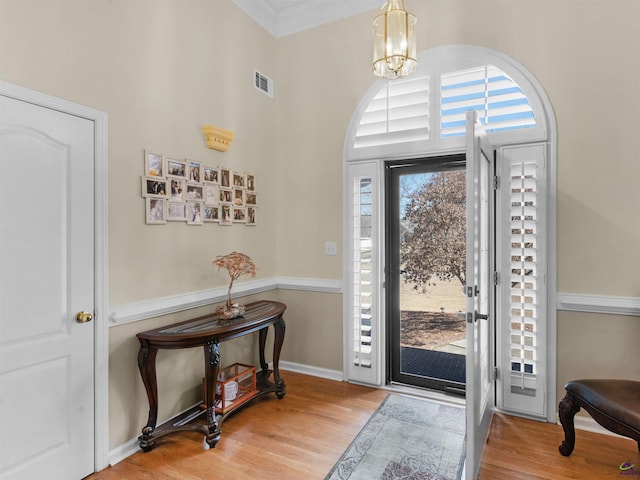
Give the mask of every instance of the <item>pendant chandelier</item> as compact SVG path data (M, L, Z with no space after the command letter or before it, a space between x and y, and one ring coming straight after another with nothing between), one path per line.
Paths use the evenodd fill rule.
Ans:
M373 70L376 76L392 79L403 77L409 75L415 71L417 65L416 56L416 40L415 31L416 17L406 11L404 0L388 0L383 7L385 12L376 16L373 23L374 37Z

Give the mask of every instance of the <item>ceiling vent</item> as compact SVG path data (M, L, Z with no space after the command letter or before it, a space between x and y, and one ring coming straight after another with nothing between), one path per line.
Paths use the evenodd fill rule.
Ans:
M273 98L274 94L273 89L273 81L269 78L256 70L254 70L254 87L261 91L267 95Z

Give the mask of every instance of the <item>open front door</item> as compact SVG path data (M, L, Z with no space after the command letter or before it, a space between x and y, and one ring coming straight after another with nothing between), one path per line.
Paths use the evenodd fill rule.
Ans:
M476 123L476 111L467 111L466 167L467 171L467 242L466 273L467 319L466 397L467 433L466 480L472 480L476 478L491 423L495 403L494 374L494 327L495 321L493 303L492 265L494 248L492 183L494 166L494 149L488 143L480 128Z

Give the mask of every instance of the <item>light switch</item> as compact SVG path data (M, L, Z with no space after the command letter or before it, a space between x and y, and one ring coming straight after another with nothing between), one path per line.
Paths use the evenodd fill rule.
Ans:
M337 242L333 241L326 241L325 244L325 255L334 255L334 256L338 254L337 249Z

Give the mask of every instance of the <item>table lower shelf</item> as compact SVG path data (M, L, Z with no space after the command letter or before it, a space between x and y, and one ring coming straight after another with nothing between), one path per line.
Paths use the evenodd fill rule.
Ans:
M214 448L220 439L222 423L227 417L250 403L257 398L270 393L275 393L278 399L282 399L287 391L284 383L277 385L269 381L268 377L258 372L258 389L246 395L223 412L215 409L215 422L208 423L206 405L200 404L195 405L186 411L173 417L149 432L143 434L138 437L140 448L146 452L154 448L157 440L165 435L181 431L195 431L205 436L205 440L209 447Z

